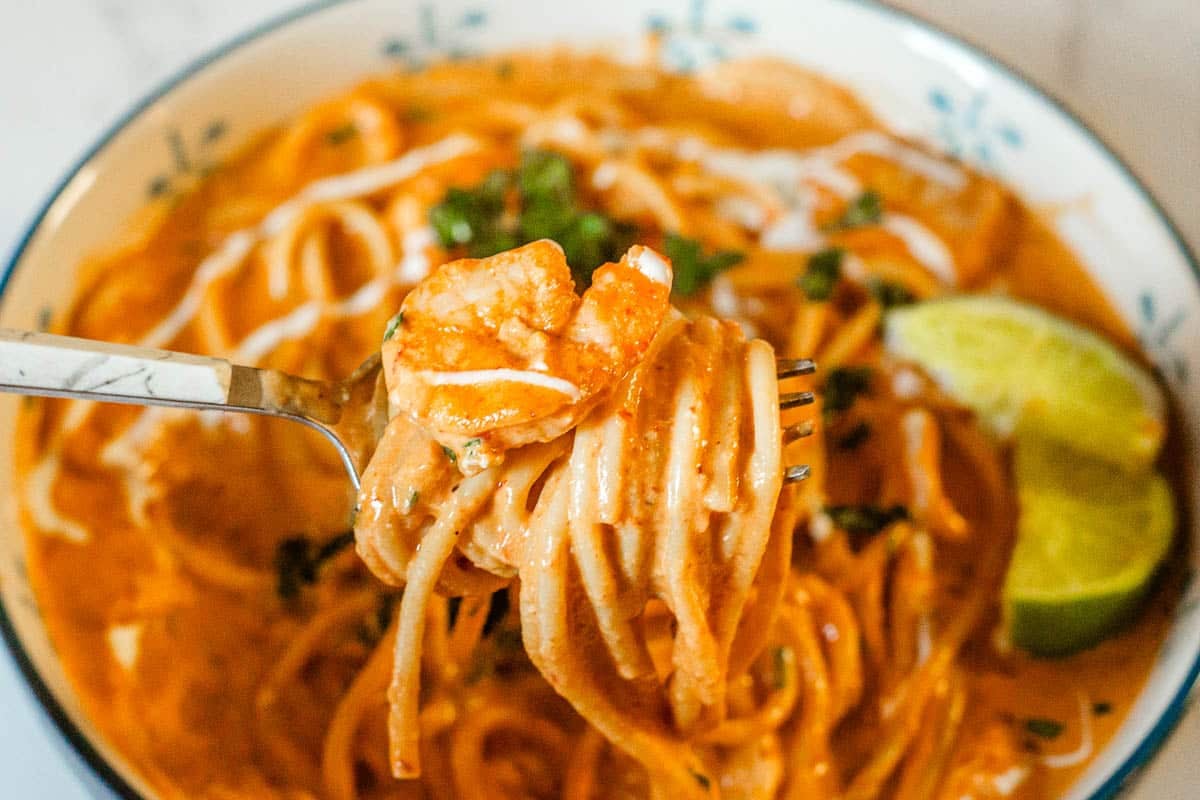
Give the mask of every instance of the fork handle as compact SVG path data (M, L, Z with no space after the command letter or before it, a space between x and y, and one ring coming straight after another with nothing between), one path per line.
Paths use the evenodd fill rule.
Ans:
M133 404L220 410L305 418L324 423L337 422L344 391L338 385L308 380L273 370L236 365L217 358L79 338L0 328L0 392L5 393L69 398Z
M229 404L234 381L234 366L221 359L20 330L0 329L0 392L154 405L194 405L207 408Z

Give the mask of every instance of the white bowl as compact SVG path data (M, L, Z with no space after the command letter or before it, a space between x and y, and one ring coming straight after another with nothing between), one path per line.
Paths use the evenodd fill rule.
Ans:
M1189 442L1200 423L1200 394L1189 387L1190 375L1200 375L1200 266L1149 192L1099 138L1065 108L994 58L916 19L879 5L849 0L690 2L624 2L557 4L549 14L543 0L447 0L420 5L394 0L360 0L313 5L256 29L198 62L132 110L71 171L33 222L0 280L0 326L31 328L69 302L74 269L84 255L111 239L119 225L155 194L170 190L188 175L218 162L254 134L367 75L419 64L428 59L560 42L613 42L614 51L629 48L647 28L663 34L662 59L672 69L687 70L734 55L770 52L809 66L857 90L894 129L937 145L1002 177L1030 202L1071 208L1055 224L1136 332L1178 400ZM9 498L0 521L0 627L29 684L101 797L152 797L82 715L46 635L24 566L24 543L15 509L11 445L16 403L6 398L0 405L0 492ZM1200 666L1200 584L1190 581L1147 685L1121 730L1069 793L1071 800L1113 797L1152 755L1177 720ZM1190 528L1192 569L1200 557L1200 526ZM1200 448L1188 449L1190 475L1200 467ZM1185 519L1200 520L1193 500Z

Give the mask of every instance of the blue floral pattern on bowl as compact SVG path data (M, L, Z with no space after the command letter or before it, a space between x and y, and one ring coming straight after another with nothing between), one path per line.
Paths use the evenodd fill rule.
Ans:
M758 25L755 19L745 14L733 14L716 23L711 22L707 0L690 0L686 13L680 19L661 13L652 13L646 18L645 28L647 32L659 37L661 43L660 64L663 68L680 73L689 73L729 58L733 43L740 38L757 33Z
M1006 149L1019 150L1024 145L1024 136L1015 125L998 116L991 106L990 97L986 91L974 90L964 96L957 96L943 87L932 87L928 93L928 102L937 114L935 136L945 151L952 156L995 172L999 166L1000 151Z
M418 29L414 36L388 36L380 46L380 52L389 59L401 61L409 70L416 70L439 58L461 59L476 55L478 51L468 41L471 34L483 28L488 20L487 11L475 8L451 15L439 10L434 4L424 3L417 8Z
M178 127L172 127L167 133L165 142L169 160L166 168L152 179L146 187L147 198L152 200L176 195L190 187L193 181L210 173L219 164L213 154L214 149L229 132L229 124L224 119L213 119L203 126L198 135L190 138L191 144Z

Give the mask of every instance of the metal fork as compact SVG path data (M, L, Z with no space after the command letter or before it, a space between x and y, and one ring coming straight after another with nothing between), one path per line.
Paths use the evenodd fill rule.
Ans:
M303 424L321 433L335 448L356 492L360 487L360 474L353 450L338 426L352 397L374 387L381 368L380 354L373 354L344 381L312 381L275 370L236 365L222 359L63 336L0 328L0 392L143 405L248 413L282 418ZM810 360L778 359L777 372L780 379L810 374L816 369ZM781 410L814 402L811 391L780 394ZM784 443L811 434L811 423L799 423L784 429ZM807 464L785 467L785 482L802 481L809 473Z

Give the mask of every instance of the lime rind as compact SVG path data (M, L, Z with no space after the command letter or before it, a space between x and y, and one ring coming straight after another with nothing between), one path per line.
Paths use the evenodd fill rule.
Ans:
M1176 522L1174 501L1167 481L1154 470L1133 475L1116 470L1109 464L1084 457L1060 445L1023 437L1017 443L1015 466L1020 512L1017 541L1003 589L1006 624L1013 643L1040 656L1065 655L1096 644L1133 619L1171 545Z
M1143 469L1155 459L1165 432L1165 399L1151 376L1101 337L1040 309L1005 297L970 295L926 302L888 312L884 343L893 355L919 363L946 393L973 409L994 434L1004 437L1020 433L1064 442L1078 451L1134 471Z

